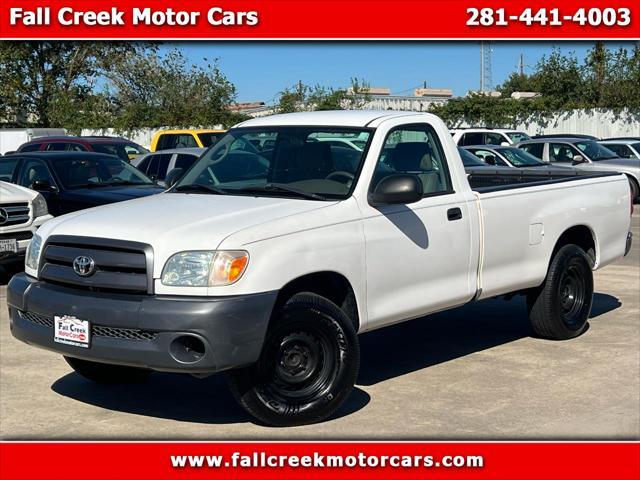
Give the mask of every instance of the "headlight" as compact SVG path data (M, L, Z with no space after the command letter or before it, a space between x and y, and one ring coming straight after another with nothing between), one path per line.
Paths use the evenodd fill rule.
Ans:
M33 207L33 215L34 219L38 217L43 216L48 214L48 209L46 201L41 194L37 194L37 196L33 199L32 203Z
M27 270L31 270L31 273L37 275L37 273L39 262L42 245L42 238L37 234L35 234L28 246L25 257L25 267Z
M232 284L239 280L247 267L249 256L246 251L188 251L173 255L166 263L162 273L162 284L168 286L196 286L200 287L215 286L223 286Z

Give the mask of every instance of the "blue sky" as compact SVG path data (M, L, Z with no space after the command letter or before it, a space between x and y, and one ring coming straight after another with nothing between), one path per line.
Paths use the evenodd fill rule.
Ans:
M220 69L237 87L238 101L264 101L272 104L279 91L300 81L310 85L318 84L335 87L348 87L353 76L368 81L370 85L390 88L393 94L408 94L425 80L430 87L441 88L452 88L456 96L464 95L468 90L479 89L480 50L478 43L254 43L170 43L164 47L178 47L192 63L204 64L203 58L218 58ZM540 58L556 47L567 53L574 51L580 60L594 44L590 43L510 43L493 43L493 85L501 83L517 66L521 52L525 55L526 71L530 72ZM609 48L632 47L630 42L625 44L615 43L606 44Z

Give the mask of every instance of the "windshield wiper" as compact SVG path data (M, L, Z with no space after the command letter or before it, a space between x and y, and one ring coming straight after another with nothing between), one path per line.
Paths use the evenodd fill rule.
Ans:
M280 184L268 183L262 186L253 186L240 188L235 190L246 192L280 192L289 193L305 198L316 200L326 200L326 197L316 193L308 192Z
M217 194L224 195L228 193L228 192L218 187L202 184L197 183L195 184L182 185L175 187L174 191L179 192L191 192L189 191L195 192L199 191L201 192Z

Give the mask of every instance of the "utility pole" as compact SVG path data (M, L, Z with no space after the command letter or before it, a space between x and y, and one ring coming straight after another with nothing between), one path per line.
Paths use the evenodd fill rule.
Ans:
M524 75L524 70L525 66L524 59L524 54L522 53L520 54L519 69L519 73L522 78Z

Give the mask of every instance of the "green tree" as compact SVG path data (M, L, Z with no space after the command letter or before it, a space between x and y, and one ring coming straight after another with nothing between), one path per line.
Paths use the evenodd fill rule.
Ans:
M368 84L357 78L352 78L350 89L328 87L320 85L312 87L306 85L300 81L295 85L280 92L277 104L277 111L280 113L289 113L302 111L325 110L338 110L362 108L370 99L368 92Z
M101 98L95 98L94 90L98 81L108 68L125 56L144 48L140 44L105 42L0 42L0 118L12 122L17 126L63 127L78 117L78 112L95 112L95 108L104 106Z
M236 97L235 87L221 72L215 60L207 62L205 66L190 65L181 53L176 49L164 54L159 53L157 49L151 48L143 55L129 55L107 73L108 84L105 93L111 99L114 110L114 126L121 130L132 130L142 127L208 127L220 124L228 126L236 122L244 117L230 111L230 107Z

